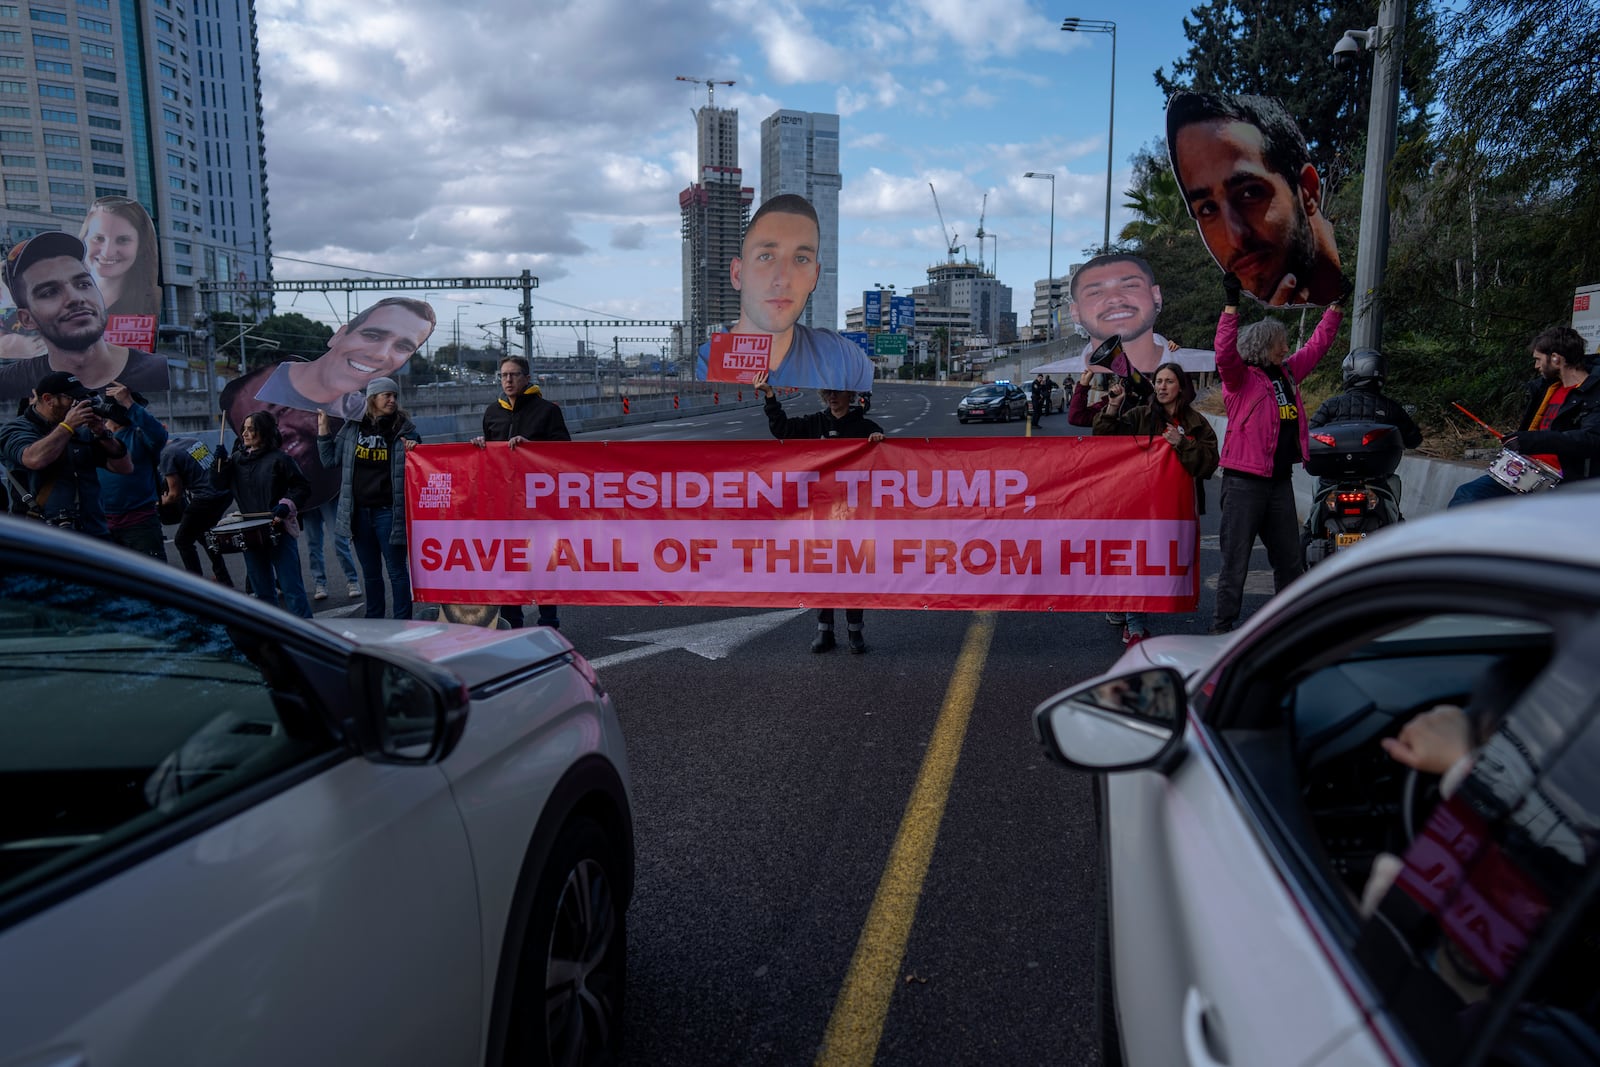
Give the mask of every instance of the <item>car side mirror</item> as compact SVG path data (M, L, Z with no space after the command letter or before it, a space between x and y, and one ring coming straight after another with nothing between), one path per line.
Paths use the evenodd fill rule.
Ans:
M354 652L350 661L351 699L355 737L365 758L382 764L423 765L437 763L449 755L464 732L469 698L464 683L452 673L428 664L384 656L367 651Z
M1035 710L1035 730L1052 758L1069 767L1088 772L1105 773L1154 768L1165 773L1176 767L1183 751L1182 742L1187 715L1187 697L1182 675L1170 668L1153 668L1122 675L1056 696Z

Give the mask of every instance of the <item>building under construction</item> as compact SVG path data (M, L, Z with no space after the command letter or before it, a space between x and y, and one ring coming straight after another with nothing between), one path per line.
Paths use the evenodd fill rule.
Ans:
M680 192L682 263L683 320L690 325L687 334L691 351L718 329L731 329L739 317L739 293L733 288L729 274L730 261L738 255L754 196L754 188L742 185L743 175L738 163L737 110L708 105L696 111L699 180Z

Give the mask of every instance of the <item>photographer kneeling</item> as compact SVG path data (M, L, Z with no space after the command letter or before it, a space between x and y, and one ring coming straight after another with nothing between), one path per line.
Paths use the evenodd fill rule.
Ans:
M133 464L124 445L118 441L97 409L106 410L107 400L91 393L74 375L55 371L40 379L30 403L16 417L0 425L0 462L7 468L13 496L23 496L29 516L101 538L110 536L101 502L98 470L103 469L122 475L133 472Z

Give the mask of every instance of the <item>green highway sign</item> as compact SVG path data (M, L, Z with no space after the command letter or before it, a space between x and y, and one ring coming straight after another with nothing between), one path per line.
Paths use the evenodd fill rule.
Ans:
M908 335L896 333L879 333L874 337L875 353L880 356L905 356L908 352Z

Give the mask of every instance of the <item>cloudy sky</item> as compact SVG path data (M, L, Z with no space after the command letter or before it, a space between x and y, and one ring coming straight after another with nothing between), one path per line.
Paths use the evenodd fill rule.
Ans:
M1101 17L1117 10L1045 6L1032 0L368 0L358 8L318 0L257 0L275 269L277 278L344 276L361 270L415 276L514 274L529 268L539 278L535 317L677 319L681 315L678 193L694 176L693 109L704 103L705 86L675 81L676 76L735 80L717 88L717 103L738 108L745 182L759 191L759 122L780 107L837 113L841 116L840 315L878 282L904 290L923 282L928 266L946 257L928 182L934 182L948 227L976 260L979 209L988 193L984 230L998 234L998 269L1025 321L1033 280L1047 276L1051 183L1022 177L1028 170L1056 173L1054 260L1058 274L1099 239L1104 225L1110 37L1059 32L1063 16ZM1131 152L1161 134L1163 104L1150 74L1183 53L1181 22L1194 0L1147 0L1118 28L1113 232L1127 219L1120 207ZM444 335L459 319L465 341L479 324L513 314L518 300L511 293L453 293L430 296ZM292 309L335 322L345 311L309 294L293 299ZM572 352L573 330L540 331L545 354ZM996 260L996 241L985 241L984 262Z

